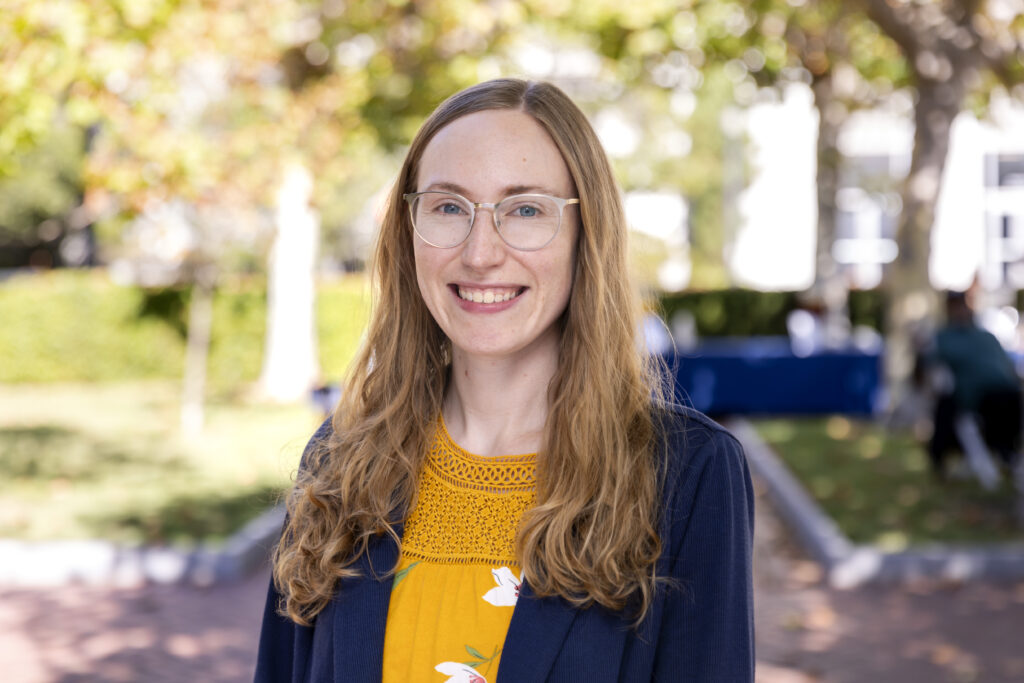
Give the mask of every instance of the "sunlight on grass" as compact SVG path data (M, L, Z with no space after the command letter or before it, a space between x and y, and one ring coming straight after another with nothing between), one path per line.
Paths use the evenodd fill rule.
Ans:
M762 437L779 455L816 500L855 543L876 543L888 550L899 550L912 545L933 542L991 542L1024 540L1024 536L1013 516L1014 493L1008 480L995 492L986 492L972 479L939 481L931 475L926 453L910 433L890 432L873 423L834 416L826 419L782 419L753 421Z
M843 417L837 416L833 416L826 421L826 432L831 439L838 440L844 440L850 436L851 430L851 424L849 420Z
M178 383L169 382L138 382L110 384L0 385L0 527L0 537L31 539L81 538L98 537L130 542L170 542L227 536L275 502L289 484L306 441L320 420L309 406L275 406L245 403L211 403L208 407L206 429L200 439L187 440L178 435Z

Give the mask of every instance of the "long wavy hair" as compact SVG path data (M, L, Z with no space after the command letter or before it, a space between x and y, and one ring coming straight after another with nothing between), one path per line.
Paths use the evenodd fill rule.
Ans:
M287 501L288 520L274 558L274 582L282 597L281 614L305 626L327 605L339 582L359 574L354 564L375 537L386 534L400 545L399 528L416 503L418 479L448 384L451 344L426 308L418 289L413 251L413 230L402 194L415 191L420 158L435 134L457 118L482 110L509 109L528 113L544 127L560 151L578 191L581 216L573 284L567 310L562 314L558 369L548 387L549 412L537 464L537 504L522 517L515 548L531 589L538 595L559 595L580 608L596 603L615 610L628 609L638 621L648 612L658 580L654 567L662 546L658 532L662 469L651 396L661 393L661 375L645 356L638 334L639 300L627 274L627 230L621 199L607 158L587 118L563 92L551 84L499 78L456 93L438 107L415 136L386 206L373 260L374 305L365 342L350 369L343 398L332 419L332 433L307 454Z

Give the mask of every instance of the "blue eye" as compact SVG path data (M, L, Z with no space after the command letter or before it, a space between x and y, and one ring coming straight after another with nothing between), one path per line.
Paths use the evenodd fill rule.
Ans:
M551 213L543 204L531 201L518 203L510 207L505 216L510 219L536 219L545 217Z
M441 213L449 215L457 215L462 212L462 208L458 204L452 203L445 203L439 207Z

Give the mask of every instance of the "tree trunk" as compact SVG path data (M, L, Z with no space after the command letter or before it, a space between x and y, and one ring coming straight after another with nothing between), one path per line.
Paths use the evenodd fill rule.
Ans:
M319 373L316 355L314 271L319 228L317 216L309 205L313 179L305 168L296 164L287 169L277 196L277 206L275 218L277 234L269 261L267 327L264 360L260 383L261 395L272 400L284 402L296 401L305 397L316 381Z
M819 115L818 134L816 151L817 155L816 183L817 195L816 262L815 280L811 291L824 307L825 322L825 343L830 346L838 346L845 340L849 329L847 307L848 293L846 283L832 252L836 237L836 197L839 186L839 169L841 161L838 146L839 130L845 118L845 110L834 95L832 75L827 71L824 75L816 77L812 83L815 105Z
M190 300L186 348L185 368L181 414L181 431L188 436L195 436L202 432L204 418L204 398L207 373L207 364L213 317L213 298L215 278L212 266L204 265L197 270Z
M910 169L902 193L903 205L897 235L899 255L896 261L888 266L885 273L885 288L887 296L886 326L887 330L886 375L893 405L900 399L913 367L914 355L926 322L934 319L938 308L938 298L931 285L929 273L931 231L944 168L949 147L952 122L961 109L964 87L955 75L950 81L942 82L922 78L917 86L918 100L915 110L915 137Z

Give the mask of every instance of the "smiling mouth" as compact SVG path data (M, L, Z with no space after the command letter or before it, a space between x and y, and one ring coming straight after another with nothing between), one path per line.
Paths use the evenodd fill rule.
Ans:
M525 291L526 287L516 288L491 288L481 289L464 287L456 285L452 285L452 287L460 298L464 300L476 303L498 303L508 301L517 297Z

